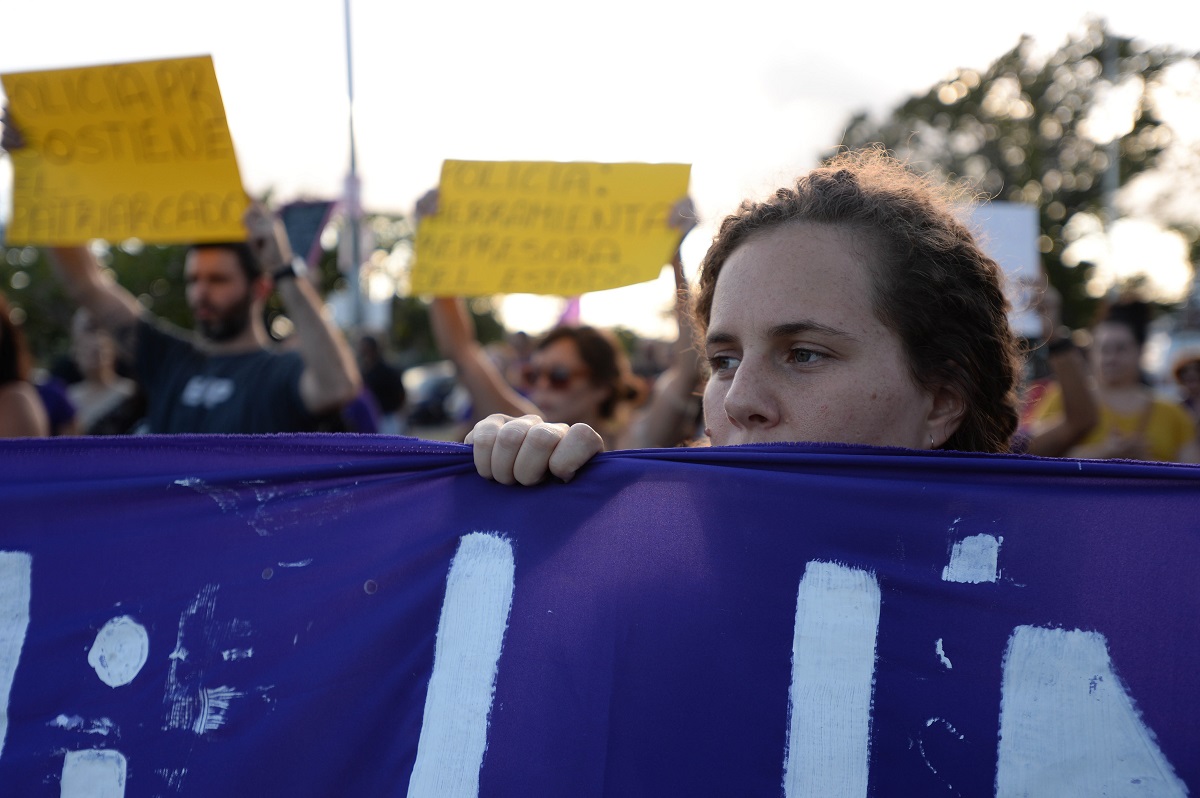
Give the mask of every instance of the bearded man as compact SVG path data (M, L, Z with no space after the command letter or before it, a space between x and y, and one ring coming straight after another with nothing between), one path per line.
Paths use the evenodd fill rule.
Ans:
M321 299L303 273L303 261L293 258L282 224L264 209L254 205L247 215L248 242L196 245L187 252L184 269L187 303L194 317L195 329L192 335L148 314L131 293L105 276L91 251L82 246L51 249L51 261L68 294L98 321L134 360L136 375L147 397L148 411L139 431L154 433L268 433L312 430L323 416L338 411L358 395L362 384L353 353L341 334L324 315ZM263 321L263 306L273 290L278 292L295 330L296 346L286 352L273 347Z

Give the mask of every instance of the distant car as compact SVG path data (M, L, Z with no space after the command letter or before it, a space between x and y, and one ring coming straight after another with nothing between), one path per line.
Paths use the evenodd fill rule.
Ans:
M408 422L411 427L443 425L457 420L454 415L455 403L452 398L458 386L455 367L450 361L444 360L407 368L403 374L403 380L408 398L409 411Z

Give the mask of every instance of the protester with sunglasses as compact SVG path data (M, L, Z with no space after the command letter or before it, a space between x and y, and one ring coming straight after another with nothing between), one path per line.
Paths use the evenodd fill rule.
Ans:
M710 371L704 395L705 430L713 445L809 441L984 452L1007 452L1018 422L1016 387L1019 362L997 264L985 255L955 212L959 196L877 151L843 154L760 202L746 201L724 221L702 265L695 311ZM583 425L554 424L532 416L493 415L477 424L466 440L473 445L478 473L503 483L535 484L551 474L566 480L603 448L600 435Z
M645 385L633 373L623 348L610 332L587 326L558 326L540 339L523 373L526 396L510 385L477 340L472 319L461 298L435 298L430 305L431 324L440 352L455 364L460 382L468 389L475 417L506 416L526 416L564 424L574 424L596 437L597 444L606 449L641 447L650 444L649 437L631 432L642 427L631 426L633 410L645 396ZM669 222L682 240L695 224L695 211L690 198L677 202ZM417 221L436 212L437 192L433 189L418 201L415 216ZM677 249L673 259L678 281L683 273ZM690 340L690 327L681 331L681 336Z

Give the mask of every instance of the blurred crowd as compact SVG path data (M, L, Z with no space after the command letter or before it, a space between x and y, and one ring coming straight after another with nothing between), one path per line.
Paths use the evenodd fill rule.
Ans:
M704 442L701 397L704 366L692 339L686 312L686 284L679 270L679 335L676 341L629 338L622 342L608 331L564 323L539 338L514 330L502 340L480 345L459 300L435 300L432 311L444 360L412 364L413 353L398 351L379 333L358 335L354 341L357 390L350 399L313 416L296 429L332 432L377 433L459 441L477 420L492 412L538 410L554 421L591 423L603 431L609 448L690 445ZM1197 459L1197 423L1200 419L1200 347L1179 347L1172 354L1166 379L1154 379L1143 367L1152 305L1125 297L1106 304L1095 324L1085 330L1068 330L1057 323L1054 289L1047 289L1041 309L1046 322L1044 336L1029 341L1018 450L1040 455L1192 462ZM0 293L0 436L124 435L156 431L148 422L147 387L138 379L137 352L124 351L112 333L84 306L72 316L69 353L37 368ZM458 324L457 335L443 331ZM275 346L294 349L293 341Z
M585 424L598 432L606 449L704 445L705 435L701 398L707 367L689 312L690 290L677 247L670 261L675 275L674 311L679 333L674 341L620 340L610 331L579 324L565 314L560 324L537 338L518 330L484 346L462 298L438 297L429 304L430 323L442 360L418 364L383 331L346 333L334 325L303 260L292 253L280 220L266 208L254 206L246 217L246 241L198 245L188 251L184 268L185 294L195 327L187 332L149 314L131 293L108 277L89 247L58 247L47 252L59 281L78 309L71 322L69 355L35 369L19 325L0 293L0 437L185 433L255 434L306 431L404 435L461 441L475 422L490 415L529 416L564 425ZM1194 462L1199 460L1200 348L1176 347L1166 381L1152 379L1143 368L1153 306L1128 296L1108 301L1089 330L1068 330L1058 321L1058 296L1047 285L1041 292L1042 334L1028 341L1021 427L1013 450L1037 455ZM294 329L281 343L268 334L264 318L265 301L277 293ZM680 243L696 225L694 205L685 196L676 204L669 223ZM415 222L437 212L436 189L417 202ZM6 117L3 147L22 147L18 132Z

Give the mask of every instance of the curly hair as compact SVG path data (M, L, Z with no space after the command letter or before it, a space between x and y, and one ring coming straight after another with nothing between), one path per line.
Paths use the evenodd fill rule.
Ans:
M1020 364L1017 346L1007 319L1008 303L1002 290L1000 268L983 251L952 209L962 191L914 173L880 149L843 153L761 202L746 201L723 222L702 264L694 314L701 339L709 323L720 271L732 252L754 235L777 226L798 223L830 225L862 237L872 255L872 302L877 318L901 339L914 383L927 391L943 387L956 393L964 409L958 428L939 448L979 452L1007 452L1018 421L1016 387Z
M633 373L626 355L620 344L611 333L587 325L579 326L564 325L553 328L540 339L536 347L537 352L543 350L559 340L569 340L573 342L580 356L590 373L590 380L593 385L610 387L610 393L597 409L601 418L606 420L613 419L621 405L638 402L644 396L644 385Z

